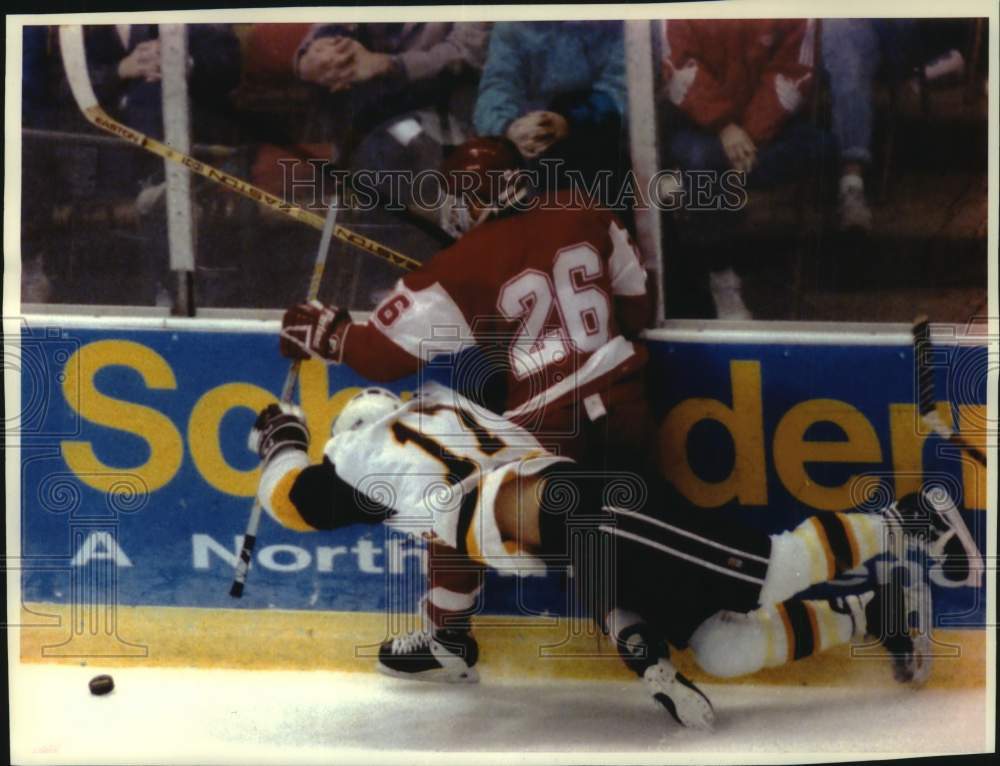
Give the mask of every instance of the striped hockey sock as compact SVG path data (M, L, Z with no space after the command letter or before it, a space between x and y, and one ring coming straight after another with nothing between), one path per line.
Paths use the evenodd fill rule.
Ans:
M784 639L784 658L776 653L774 665L804 658L821 651L850 642L852 638L864 632L863 607L855 613L848 609L837 609L834 602L828 601L791 599L776 605L775 609ZM870 601L872 593L865 596Z
M873 591L828 601L792 599L746 613L720 612L705 621L693 634L690 644L700 668L717 677L734 677L753 673L765 668L780 666L849 642L866 633L866 607L874 596Z
M823 513L811 517L791 531L771 536L772 546L770 561L760 597L761 605L776 604L813 585L830 580L844 572L857 567L883 551L885 543L884 526L881 516L862 513Z

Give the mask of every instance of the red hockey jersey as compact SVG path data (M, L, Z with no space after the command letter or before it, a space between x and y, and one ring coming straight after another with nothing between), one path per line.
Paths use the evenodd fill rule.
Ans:
M625 339L646 326L652 310L645 273L628 233L612 213L597 209L542 207L482 224L397 283L395 290L378 305L369 322L351 324L344 341L344 361L364 376L380 382L408 375L436 356L473 345L504 354L507 379L507 417L520 422L545 407L556 407L570 399L580 400L640 368L646 361L645 349Z

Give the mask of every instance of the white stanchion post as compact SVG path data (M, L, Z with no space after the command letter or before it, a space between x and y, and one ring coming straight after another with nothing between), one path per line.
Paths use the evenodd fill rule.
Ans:
M642 202L635 212L638 245L644 257L644 265L652 271L657 281L657 324L661 325L665 319L661 213L650 198L650 180L660 169L658 147L657 117L652 37L653 23L647 20L625 21L625 41L628 101L628 114L631 161Z
M195 244L190 171L180 164L165 161L167 226L171 270L177 274L178 294L174 313L191 316L194 312L192 289L192 277L195 267ZM187 49L186 26L182 24L160 24L159 31L161 49L162 103L165 143L186 155L191 153L190 111L187 80L189 59Z

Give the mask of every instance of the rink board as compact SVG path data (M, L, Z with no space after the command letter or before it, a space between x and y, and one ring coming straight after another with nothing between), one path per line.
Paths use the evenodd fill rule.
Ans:
M279 391L288 367L276 352L276 324L134 319L122 328L105 321L37 319L22 332L21 527L23 602L58 606L108 599L124 607L210 610L260 620L262 610L371 615L412 612L422 592L423 549L416 543L381 527L355 527L328 533L299 534L279 527L264 517L245 597L237 602L228 596L234 560L256 482L255 457L244 444L255 412ZM855 499L878 499L913 489L926 475L944 482L960 502L981 547L985 544L985 473L921 431L915 412L911 349L900 332L867 340L777 333L728 339L662 331L650 341L654 404L660 417L665 472L677 491L700 507L725 506L742 520L770 531L791 527L808 514L848 507ZM974 441L985 418L986 346L958 342L935 346L940 405ZM482 619L544 620L565 612L567 596L559 576L489 576ZM303 365L299 398L314 433L325 433L343 402L366 382L346 368L310 362ZM985 590L950 586L936 578L935 596L941 628L980 628L984 622ZM453 365L435 364L430 375L445 382L468 378ZM414 376L388 387L403 394L420 383Z

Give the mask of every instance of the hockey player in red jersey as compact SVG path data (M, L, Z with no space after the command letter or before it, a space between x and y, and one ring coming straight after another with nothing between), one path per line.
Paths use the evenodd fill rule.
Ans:
M505 417L534 430L545 420L549 437L573 431L557 427L557 420L572 421L577 404L589 409L592 422L604 406L595 399L632 376L645 364L646 351L630 339L649 324L652 308L644 270L627 232L611 211L574 205L568 193L534 200L530 211L515 212L529 203L516 179L517 153L505 140L478 138L458 147L446 161L445 175L457 185L468 179L479 183L449 207L461 238L418 270L403 277L365 323L352 322L347 311L314 303L298 305L286 312L282 332L282 353L293 358L317 357L346 364L374 382L391 381L415 372L433 357L471 344L506 352L507 387Z
M476 344L503 368L507 387L503 417L534 434L547 449L593 467L632 465L650 459L646 434L650 423L641 374L647 351L634 337L651 321L653 304L640 258L625 228L611 211L579 204L569 191L533 198L517 173L517 151L504 139L476 138L455 149L443 166L451 194L443 217L446 228L461 237L418 270L403 277L365 323L352 322L346 310L311 302L288 309L283 320L281 348L286 357L316 357L348 365L372 381L390 381L413 373L436 356ZM432 629L467 632L483 577L482 569L436 543L431 546L430 583L424 605ZM381 665L405 674L410 656L428 652L433 630L422 636L386 643L380 656Z

